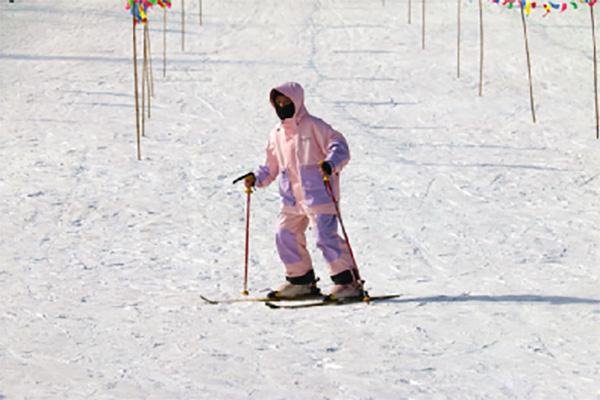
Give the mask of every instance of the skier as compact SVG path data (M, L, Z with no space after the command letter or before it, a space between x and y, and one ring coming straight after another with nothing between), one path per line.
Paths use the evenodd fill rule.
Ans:
M281 122L271 132L266 149L266 162L255 171L248 174L244 179L246 187L266 187L279 176L279 190L282 202L276 239L277 252L285 266L286 282L269 294L269 297L290 299L320 294L311 259L306 247L305 232L310 222L317 244L328 264L331 278L334 284L330 294L331 298L336 299L364 296L363 284L347 243L338 235L338 221L334 202L323 181L324 177L328 177L336 200L339 199L339 174L350 158L348 145L343 135L322 120L309 114L304 105L304 91L299 83L289 82L270 90L270 102Z

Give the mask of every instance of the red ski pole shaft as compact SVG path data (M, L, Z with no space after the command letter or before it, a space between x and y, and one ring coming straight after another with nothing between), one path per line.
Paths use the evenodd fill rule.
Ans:
M358 266L356 262L352 248L350 244L348 236L344 226L339 207L338 202L334 195L329 176L324 175L323 180L329 194L333 202L338 220L339 220L343 235L348 247L349 253L353 262L355 271L358 275ZM355 277L360 280L360 276Z
M248 186L245 191L247 195L246 204L246 218L245 241L245 247L244 270L244 275L243 288L242 295L249 295L248 286L248 270L249 248L249 238L250 216L250 210L252 189Z

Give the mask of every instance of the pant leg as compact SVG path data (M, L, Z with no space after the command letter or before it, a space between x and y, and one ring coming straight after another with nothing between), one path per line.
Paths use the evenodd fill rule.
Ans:
M313 270L312 262L306 247L306 241L305 232L308 226L309 220L306 215L281 213L279 217L278 228L276 236L276 243L279 256L285 266L286 276L288 278L302 277Z
M321 251L329 266L330 276L334 276L346 271L350 271L356 268L352 260L348 246L344 239L338 235L338 221L335 214L316 214L311 217L317 246Z

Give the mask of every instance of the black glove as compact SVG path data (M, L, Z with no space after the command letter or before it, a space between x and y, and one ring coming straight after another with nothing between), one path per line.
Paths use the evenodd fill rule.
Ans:
M245 186L248 188L250 188L254 187L256 182L256 178L255 174L251 172L252 173L247 174L245 178L244 179Z
M321 170L324 175L325 176L329 176L331 175L333 171L333 167L331 163L327 161L321 161L319 165Z
M242 180L244 180L244 182L245 186L249 188L254 186L256 182L256 177L254 173L250 172L246 174L237 178L233 181L233 185L234 184Z

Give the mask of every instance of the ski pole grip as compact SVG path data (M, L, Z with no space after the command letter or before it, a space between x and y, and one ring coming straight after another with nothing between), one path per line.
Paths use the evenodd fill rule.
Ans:
M233 181L233 184L235 184L240 181L245 179L246 177L254 175L253 174L253 172L250 172L246 174L237 178Z

